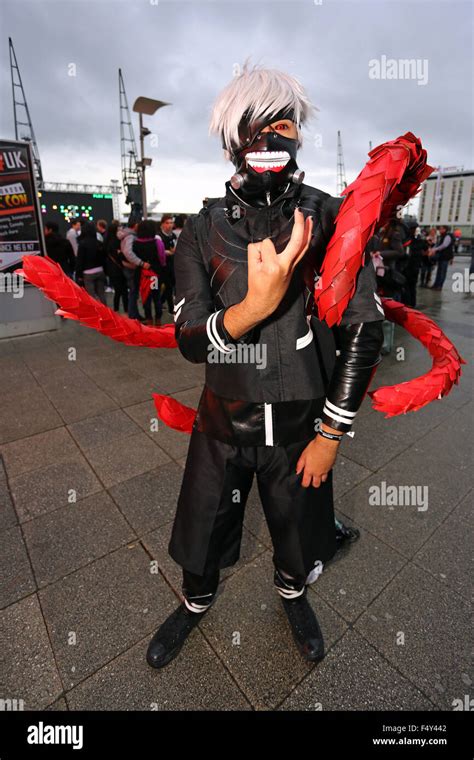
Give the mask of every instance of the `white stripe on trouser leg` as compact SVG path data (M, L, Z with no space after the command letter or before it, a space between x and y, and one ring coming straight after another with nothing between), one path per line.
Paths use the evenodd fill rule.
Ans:
M281 596L288 599L295 598L303 594L305 589L304 585L301 590L295 589L291 587L290 583L284 586L280 586L275 583L275 587ZM293 577L282 570L277 570L278 573L284 585L286 579L290 582L294 580Z
M204 605L200 605L195 603L189 602L185 597L184 602L187 608L191 611L197 613L203 612L204 611L210 607L210 604Z
M283 597L288 599L295 598L303 594L305 590L304 585L301 590L285 589L282 588L278 586L275 586L279 594Z
M265 435L265 445L273 446L273 428L272 409L272 405L264 402Z

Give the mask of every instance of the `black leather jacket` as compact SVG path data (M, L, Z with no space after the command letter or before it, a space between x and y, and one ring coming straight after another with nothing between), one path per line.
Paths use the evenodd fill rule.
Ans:
M193 362L206 362L206 382L199 404L195 428L225 442L241 445L281 445L315 436L315 420L321 419L335 429L348 432L381 356L383 311L376 289L375 271L370 256L359 273L356 290L338 327L331 329L315 315L313 293L327 245L332 235L335 216L342 200L307 185L290 185L285 192L266 206L249 206L227 184L224 198L210 200L197 216L188 219L179 238L175 257L176 291L175 308L176 338L183 357ZM224 328L223 320L226 309L244 299L248 288L247 244L270 237L279 253L290 238L295 205L315 220L311 247L295 270L286 294L276 311L247 334L234 341Z

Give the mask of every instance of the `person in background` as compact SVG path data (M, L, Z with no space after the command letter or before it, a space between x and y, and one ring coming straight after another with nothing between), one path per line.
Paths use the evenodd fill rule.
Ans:
M151 277L151 287L149 295L144 303L145 319L145 324L153 325L152 310L152 305L154 305L155 313L155 326L161 326L162 307L160 289L160 281L166 268L166 255L163 242L160 237L156 237L156 223L151 220L144 220L138 224L137 235L133 243L133 251L141 260L148 264L148 268L139 269L140 277Z
M177 215L175 218L173 232L176 237L176 241L178 240L185 223L188 217L185 213L181 215Z
M426 249L422 251L419 286L422 288L427 288L430 281L433 265L432 258L428 255L430 247L432 243L427 230L422 230L421 235L426 244Z
M397 219L393 219L382 228L379 235L374 235L369 242L367 249L375 260L383 263L383 271L381 265L376 267L378 291L380 295L391 298L397 301L402 301L402 294L406 285L406 278L399 269L399 264L408 258L403 245L404 240L403 227ZM393 347L395 324L386 319L383 324L384 341L381 351L383 355L389 354Z
M103 244L105 243L105 239L107 231L107 223L105 220L101 219L96 222L97 239Z
M77 256L78 248L78 238L80 234L81 227L81 223L79 219L75 218L70 220L70 227L66 235L66 238L69 242L73 250L74 256Z
M448 266L453 264L454 258L454 237L447 226L443 225L440 228L440 239L438 245L432 247L429 252L430 257L436 256L437 266L435 281L431 289L437 291L441 291L446 278Z
M133 244L135 240L138 222L132 219L128 223L127 227L121 230L119 237L121 241L120 250L123 255L123 259L124 273L127 281L128 289L128 314L129 318L143 321L144 319L140 314L138 308L138 292L141 267L149 268L149 264L140 259L133 251Z
M50 221L46 221L44 225L44 231L47 255L60 265L66 275L72 278L76 265L76 258L74 254L73 248L69 240L62 237L59 233L59 228L56 222Z
M428 251L428 244L419 227L413 229L413 235L410 242L408 260L404 272L406 278L405 297L405 304L412 308L416 308L417 296L417 283L420 269Z
M177 239L176 235L173 231L174 220L172 214L163 214L158 232L158 234L164 243L167 260L166 268L163 275L164 287L164 291L161 297L162 303L167 302L169 314L173 314L174 308L173 295L175 286L174 263L174 256Z
M109 226L107 231L105 244L106 262L106 273L109 279L114 292L113 303L114 311L119 311L120 305L120 300L122 300L124 311L128 313L128 288L123 265L124 257L120 250L120 241L118 234L120 223L115 219Z
M105 255L103 246L98 240L95 226L92 222L88 222L83 225L80 239L77 258L76 271L76 277L78 284L83 283L86 290L90 295L106 305L105 288L106 281L104 268L105 262Z
M434 263L433 259L429 255L429 250L436 244L437 238L437 232L436 228L430 228L426 235L426 241L428 244L428 250L423 257L420 284L421 287L429 287L430 285Z

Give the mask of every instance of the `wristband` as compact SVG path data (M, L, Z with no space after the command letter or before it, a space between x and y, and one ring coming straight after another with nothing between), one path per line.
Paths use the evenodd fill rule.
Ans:
M319 428L318 433L319 435L330 440L341 440L344 434L345 433L338 434L330 433Z

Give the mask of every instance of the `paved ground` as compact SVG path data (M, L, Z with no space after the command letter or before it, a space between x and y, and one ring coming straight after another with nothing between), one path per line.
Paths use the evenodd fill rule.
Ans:
M365 401L357 419L355 438L344 440L335 475L338 515L361 529L362 536L347 558L330 566L309 591L326 637L327 657L317 667L305 663L297 652L272 582L271 545L255 490L248 506L241 561L226 571L217 603L189 639L180 657L162 672L149 669L144 658L149 637L176 605L180 586L179 570L166 553L189 437L161 426L150 430L152 391L166 392L192 406L198 403L204 368L187 363L177 351L126 348L74 323L65 321L58 332L0 342L2 406L0 449L5 469L0 474L2 587L5 685L0 697L24 700L24 709L92 710L208 709L227 710L452 709L452 702L471 692L468 653L470 643L468 561L472 539L469 520L472 480L472 363L465 367L461 384L450 396L414 414L387 420ZM471 357L474 296L453 293L449 282L441 294L420 290L420 307L439 322L467 360ZM397 328L396 344L406 349L405 361L385 357L373 386L398 382L422 373L431 365L423 348ZM428 506L370 506L369 487L386 484L429 486ZM459 260L451 271L461 271L467 260ZM69 360L71 347L76 350L76 361Z

